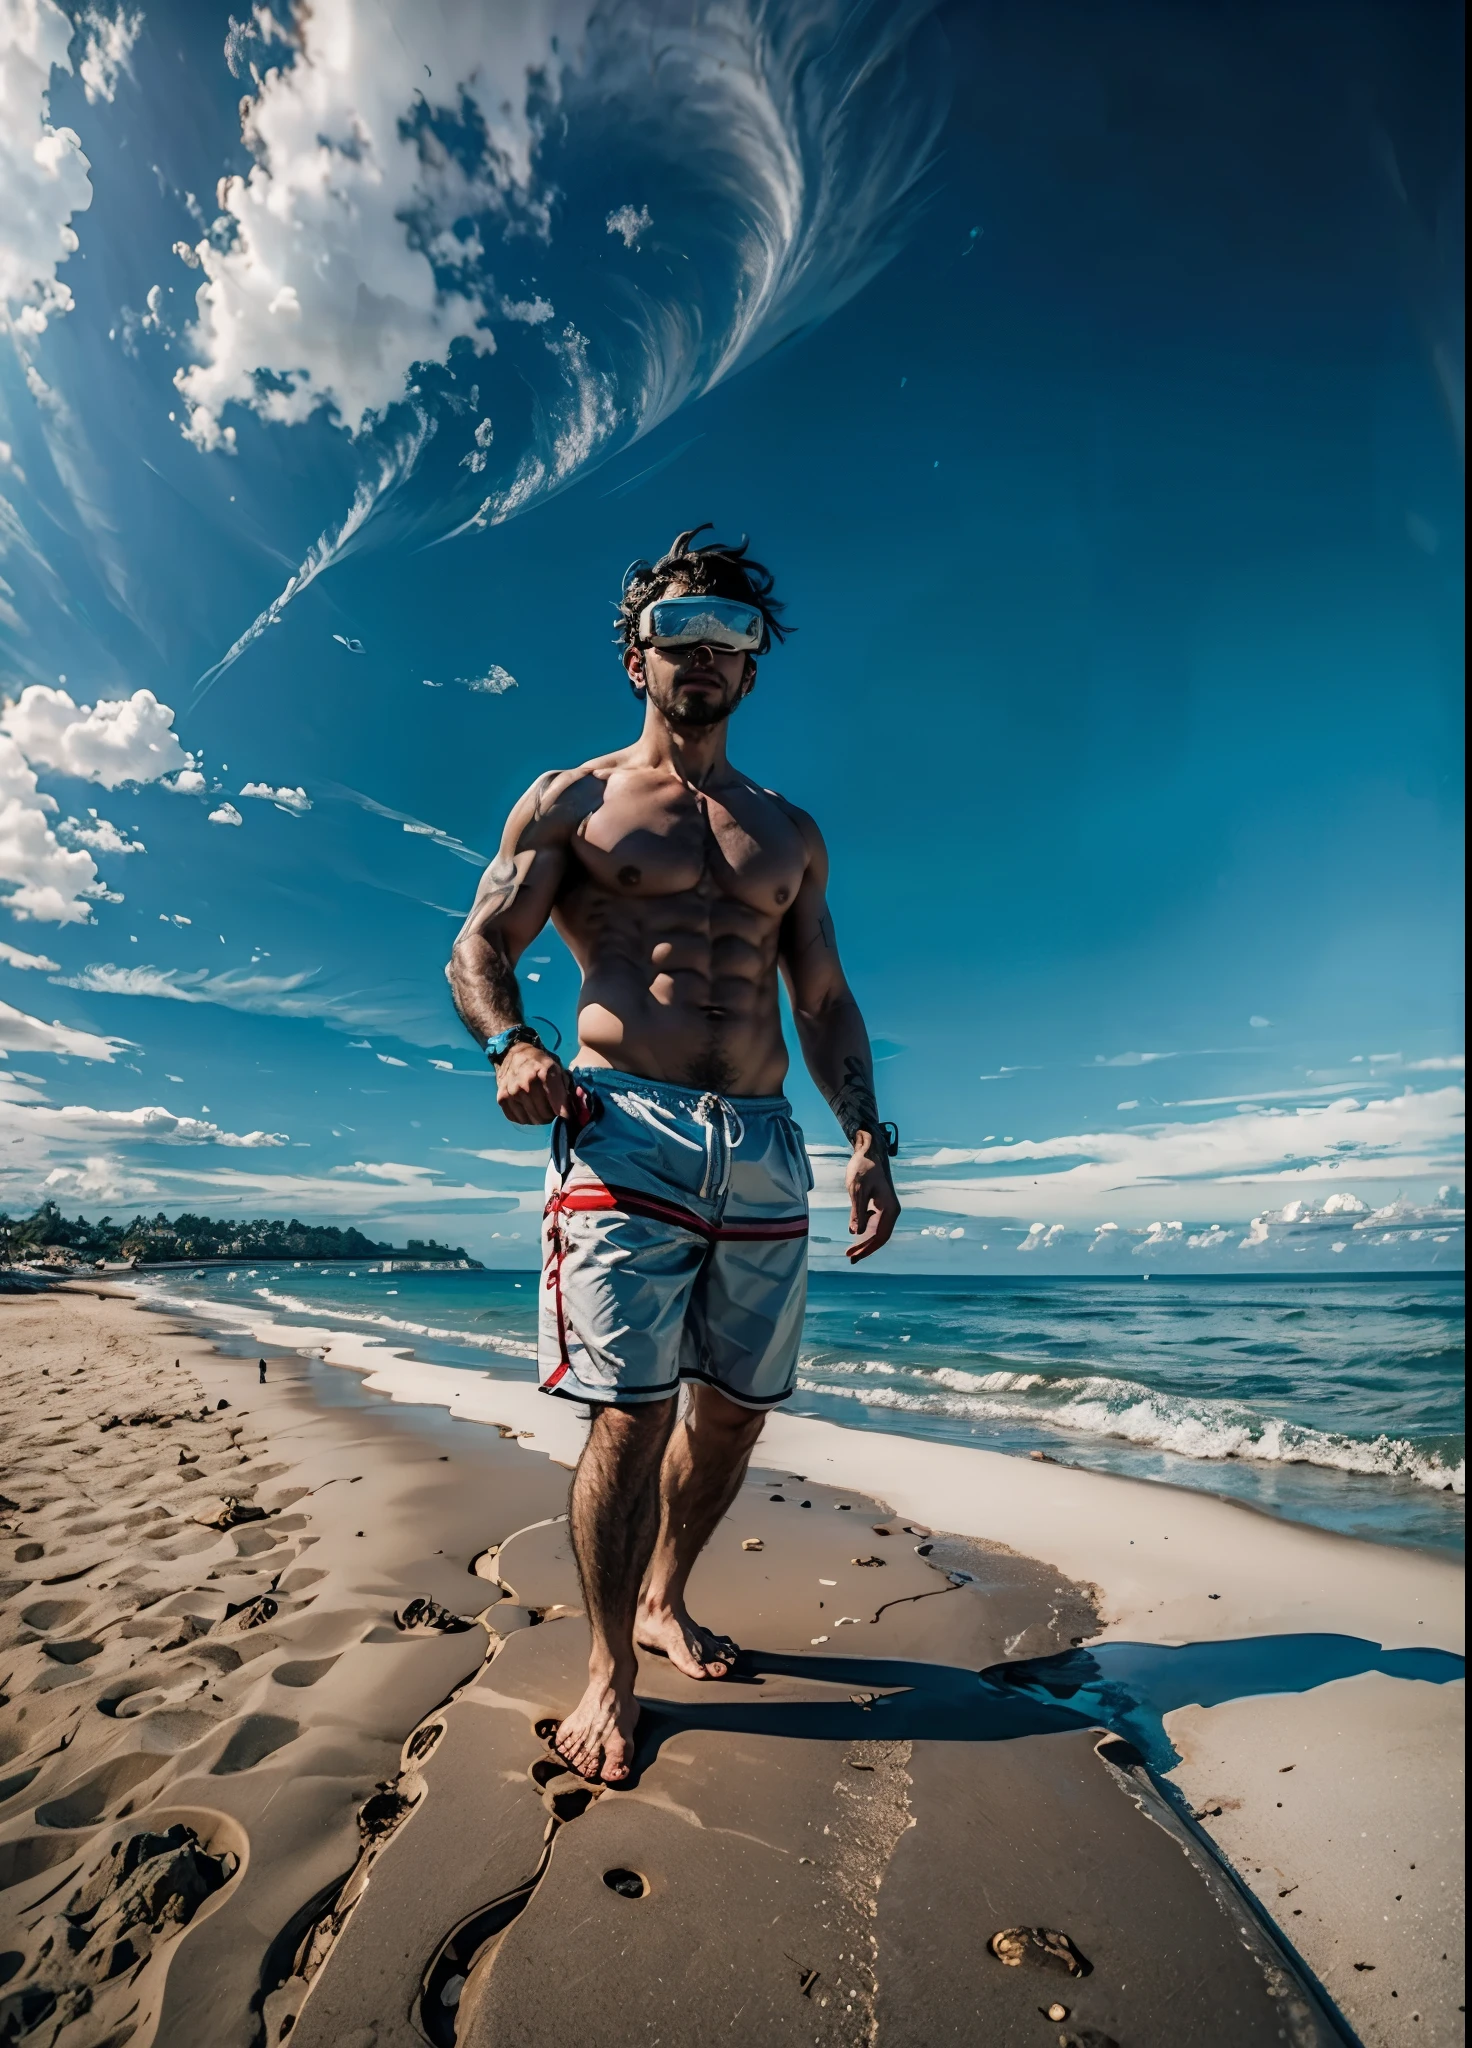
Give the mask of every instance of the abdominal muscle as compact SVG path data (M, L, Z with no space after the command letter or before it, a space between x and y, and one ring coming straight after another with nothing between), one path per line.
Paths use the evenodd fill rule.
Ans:
M779 1093L790 1062L781 1029L777 982L777 943L780 919L722 891L701 887L679 893L621 899L583 880L559 903L553 922L582 969L577 1064L615 1069L658 1081L737 1097Z

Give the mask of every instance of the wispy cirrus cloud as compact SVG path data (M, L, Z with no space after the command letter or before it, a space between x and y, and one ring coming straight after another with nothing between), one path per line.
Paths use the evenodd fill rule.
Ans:
M278 975L235 968L214 973L207 969L161 969L151 965L121 966L109 962L89 965L73 975L51 975L53 984L82 992L213 1005L249 1014L320 1020L337 1029L403 1031L413 1029L415 1006L397 1003L391 998L374 1000L364 992L333 994L317 985L319 968Z
M207 1196L231 1203L264 1204L272 1212L352 1217L399 1212L432 1212L479 1207L489 1212L505 1212L523 1206L520 1196L512 1192L449 1178L436 1169L395 1161L357 1161L317 1176L228 1168L211 1169L155 1168L154 1178L194 1189L198 1199Z
M10 1051L51 1054L105 1063L112 1063L120 1053L132 1048L132 1041L95 1034L56 1022L49 1023L0 1001L0 1057Z
M32 1140L45 1147L127 1142L170 1145L201 1145L253 1150L285 1147L290 1141L286 1134L255 1130L243 1134L230 1131L209 1120L175 1113L159 1104L127 1109L100 1109L85 1105L53 1106L36 1098L29 1090L23 1092L6 1086L10 1078L0 1073L0 1130L12 1144Z
M1365 1100L1342 1093L1328 1103L1305 1103L1292 1112L1271 1107L1210 1119L1153 1123L1119 1131L1097 1131L977 1147L941 1147L903 1160L896 1186L909 1204L977 1217L1006 1215L1021 1206L1050 1209L1054 1217L1093 1213L1123 1193L1170 1188L1191 1189L1199 1200L1211 1191L1261 1183L1354 1181L1432 1177L1455 1169L1462 1155L1464 1097L1461 1088L1449 1087ZM926 1167L939 1172L968 1166L994 1169L983 1177L912 1178ZM842 1188L835 1186L814 1198L823 1206L840 1206Z
M486 867L488 858L446 831L376 800L350 787L329 782L321 785L322 794L352 803L370 814L398 823L405 833L427 839L464 861L478 867Z

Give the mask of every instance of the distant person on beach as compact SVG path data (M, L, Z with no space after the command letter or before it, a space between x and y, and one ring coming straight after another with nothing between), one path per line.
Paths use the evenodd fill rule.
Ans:
M499 1107L516 1124L552 1124L538 1362L543 1391L590 1405L593 1423L571 1489L569 1521L593 1639L588 1690L554 1738L559 1755L587 1779L625 1780L634 1754L636 1642L696 1680L727 1678L739 1651L731 1639L692 1619L684 1600L690 1570L738 1490L767 1411L792 1395L805 1302L810 1163L782 1087L789 1063L779 1010L779 971L787 986L803 1059L849 1141L850 1261L864 1260L888 1242L900 1214L889 1165L898 1138L879 1118L867 1030L843 973L825 897L827 852L814 820L727 760L727 721L756 684L758 660L784 632L770 572L740 545L691 545L703 526L680 535L660 562L637 561L626 574L617 620L624 667L644 717L632 745L539 778L513 810L447 968L459 1014L496 1067ZM551 918L582 970L577 1057L566 1068L525 1021L515 966ZM676 1418L681 1382L691 1383L684 1415Z
M267 1365L264 1359L258 1359L259 1375L259 1384L265 1384L267 1379Z

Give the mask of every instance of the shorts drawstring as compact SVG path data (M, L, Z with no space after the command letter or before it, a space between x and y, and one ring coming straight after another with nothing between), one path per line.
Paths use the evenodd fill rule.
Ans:
M706 1129L706 1167L700 1190L700 1199L724 1201L728 1188L734 1151L740 1147L745 1135L744 1123L732 1104L725 1098L713 1092L705 1092L694 1106L691 1116Z

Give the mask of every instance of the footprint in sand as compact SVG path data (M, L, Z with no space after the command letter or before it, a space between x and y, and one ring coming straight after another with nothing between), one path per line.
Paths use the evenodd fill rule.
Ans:
M76 1855L81 1845L63 1835L22 1837L0 1843L0 1891L22 1884Z
M290 1688L303 1689L313 1686L326 1676L339 1659L337 1654L323 1658L296 1660L279 1664L271 1674L273 1682Z
M44 1634L65 1626L85 1612L90 1603L77 1600L54 1599L36 1601L22 1611L20 1618L24 1626Z
M63 1829L86 1827L99 1822L111 1807L163 1768L163 1756L130 1752L114 1758L74 1781L57 1795L38 1806L34 1817L39 1826Z
M84 1639L72 1641L48 1642L42 1645L43 1654L57 1663L70 1666L84 1662L101 1653L104 1645L96 1641Z
M29 1786L39 1773L40 1765L32 1765L7 1778L0 1779L0 1807L5 1804Z
M216 1716L195 1710L166 1707L160 1711L151 1712L141 1723L141 1738L152 1752L174 1754L190 1747L217 1729L220 1724Z
M292 1720L272 1715L258 1714L245 1717L237 1726L211 1771L214 1776L232 1775L252 1768L271 1754L295 1740L299 1733L299 1724Z

